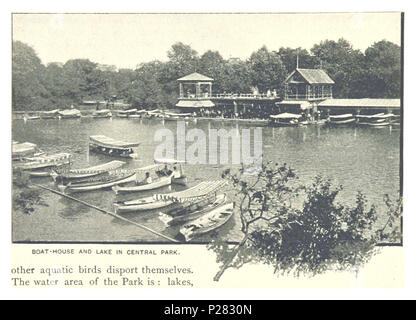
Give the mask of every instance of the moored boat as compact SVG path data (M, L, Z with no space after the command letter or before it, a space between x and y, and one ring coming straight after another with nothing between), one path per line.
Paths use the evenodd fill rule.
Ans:
M182 120L187 120L191 118L192 117L192 113L178 113L168 112L164 112L162 115L163 119L167 121Z
M188 181L187 177L184 171L183 165L186 161L183 161L171 158L166 158L162 159L158 158L155 158L154 161L157 164L164 164L166 168L168 166L172 168L172 172L174 173L172 177L172 184L175 184L185 186L187 185Z
M349 113L350 114L331 115L328 118L326 124L330 126L341 126L348 125L352 124L356 122L356 120L353 114Z
M108 154L106 155L114 156L134 158L138 155L134 154L133 147L137 147L141 143L133 142L135 143L130 142L126 142L118 140L102 135L94 135L90 137L89 146L90 150L99 153Z
M67 119L80 118L81 116L81 112L77 109L64 109L66 110L58 111L58 116L62 119Z
M390 123L393 128L397 128L401 126L401 116L399 115L393 115L393 116Z
M200 217L186 224L180 228L180 233L184 236L186 241L189 241L197 237L210 232L219 228L229 221L232 216L234 212L234 207L233 203L229 203L220 206L206 213Z
M132 109L124 110L119 110L116 115L121 118L126 118L130 116L131 115L135 114L137 110L136 108Z
M300 124L300 118L302 118L302 115L289 113L280 113L282 114L274 115L270 115L270 124L277 127L292 127L299 126Z
M13 165L13 170L22 170L29 173L30 176L37 177L45 177L50 176L53 169L67 165L71 165L72 158L71 154L67 153L59 153L59 154L36 156L37 157L27 157L18 162Z
M92 117L95 118L108 118L112 117L112 112L108 109L104 109L102 110L97 110L93 112Z
M106 176L102 178L98 179L92 179L91 181L71 182L65 185L61 184L57 187L63 192L82 192L98 190L103 189L110 188L116 185L131 182L135 180L135 173L131 173L127 174L117 174Z
M73 180L79 180L94 177L99 175L106 174L111 170L115 170L123 166L126 162L115 160L104 164L78 169L73 169L65 171L60 172L56 170L51 173L52 178L57 182L65 184L67 182Z
M164 187L170 185L172 181L172 175L165 177L161 177L155 180L150 183L143 182L141 183L137 183L136 181L136 185L132 186L116 186L112 188L113 190L116 194L120 193L124 193L135 192L152 190Z
M379 113L380 114L370 115L358 115L356 116L357 120L357 126L370 127L374 127L376 128L389 126L390 124L390 119L395 116L393 114L389 114Z
M147 111L143 109L142 110L138 110L134 113L128 115L128 118L144 118L147 113Z
M183 208L184 205L190 201L198 201L204 199L209 196L216 193L218 189L222 188L227 183L223 180L216 181L205 181L185 190L173 193L157 194L153 195L153 197L149 197L132 200L119 203L114 203L115 210L120 213L133 212L139 212L149 210L164 208L172 205L178 208Z
M59 109L55 109L55 110L46 111L42 111L40 114L40 117L43 119L53 119L58 118L59 114Z
M23 119L26 121L31 120L36 120L40 119L40 116L35 115L33 116L28 115L24 115Z
M151 110L147 111L147 116L150 118L159 118L163 116L162 114L162 110L158 109L153 109L155 110Z
M171 226L185 223L196 219L208 212L224 204L227 200L226 194L221 194L215 197L213 202L211 198L210 198L196 202L197 203L191 203L187 206L178 208L171 209L164 213L162 212L159 213L159 219L163 222L168 226Z
M114 203L115 212L119 213L136 212L158 209L170 206L174 203L172 200L157 200L153 197L147 197L139 199L133 200L120 203Z
M12 144L12 159L15 160L19 160L25 157L39 155L43 154L38 148L36 144L28 142L21 143L17 142Z

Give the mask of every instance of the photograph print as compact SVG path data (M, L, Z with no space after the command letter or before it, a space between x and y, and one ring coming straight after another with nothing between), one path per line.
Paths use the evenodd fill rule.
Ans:
M202 244L216 255L221 266L216 281L229 268L238 268L250 261L272 265L277 273L289 272L313 274L365 264L383 246L402 246L402 134L403 14L399 13L139 14L16 14L12 15L12 243L55 243Z

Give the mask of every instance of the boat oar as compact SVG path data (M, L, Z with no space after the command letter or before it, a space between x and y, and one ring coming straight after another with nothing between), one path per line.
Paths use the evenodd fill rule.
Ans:
M152 233L172 242L179 243L179 241L177 240L162 234L152 229L140 224L125 218L117 214L98 207L81 200L77 199L73 197L58 191L44 186L43 185L33 184L33 185L42 189L46 190L64 197L82 204L86 206L114 217L136 226Z

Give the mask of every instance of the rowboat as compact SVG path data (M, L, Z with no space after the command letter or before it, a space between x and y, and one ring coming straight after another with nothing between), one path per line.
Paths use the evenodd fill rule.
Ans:
M385 127L390 125L390 119L395 116L393 114L389 114L379 113L380 114L370 115L358 115L356 116L357 120L357 124L358 126L371 127L377 127L375 128L381 127Z
M164 112L162 115L163 119L167 121L181 120L185 120L189 119L192 115L192 113L178 113Z
M169 206L173 204L173 201L169 200L168 201L160 200L156 200L152 197L145 197L147 198L135 199L137 200L128 201L120 203L114 203L115 212L120 213L134 212L151 210L163 208Z
M48 111L44 111L40 113L40 117L43 119L51 119L58 118L58 115L59 109L55 109L55 110Z
M59 111L58 110L58 114L61 119L67 119L76 118L80 118L81 116L81 112L77 109L65 109L67 110Z
M111 189L117 194L120 193L124 193L135 192L152 190L164 187L170 185L172 181L172 175L169 176L165 177L161 177L150 183L143 183L137 184L137 182L135 186L116 186Z
M343 114L339 115L333 115L329 116L327 121L326 124L332 126L330 125L339 126L346 125L355 123L356 121L355 116L354 118L353 114Z
M130 109L128 110L120 110L117 112L117 116L121 118L127 118L128 116L136 113L137 109Z
M187 176L185 175L183 165L186 162L184 161L171 158L155 158L154 161L157 164L163 164L167 165L171 167L178 166L179 168L178 175L173 174L172 179L172 184L186 186L188 182Z
M189 241L196 237L210 232L217 229L222 226L229 221L232 216L234 212L234 207L233 203L229 203L220 206L206 213L202 216L186 224L180 228L180 233L184 236L186 241Z
M134 158L138 154L134 154L132 148L139 146L140 143L135 142L135 143L121 141L102 135L94 135L90 137L89 146L90 150L96 152L105 154L113 156L126 157Z
M281 113L283 114L274 115L270 115L270 124L277 127L293 127L298 126L300 125L299 120L302 116L303 115L288 113Z
M110 188L115 185L127 183L135 181L135 173L131 173L126 175L110 175L96 180L77 182L71 182L66 185L61 184L57 187L63 192L79 192L92 191L101 189Z
M151 197L147 197L118 203L114 203L114 205L116 212L124 213L129 212L136 212L164 208L172 205L173 207L181 208L189 201L198 201L210 196L216 192L217 190L225 185L225 181L220 180L218 181L205 181L185 190L179 192L164 194L156 194Z
M146 115L147 111L143 109L142 110L138 110L134 112L136 113L128 114L128 118L142 118Z
M150 118L155 117L162 117L162 110L158 109L154 109L154 110L147 111L147 114Z
M163 222L168 226L183 224L196 219L208 212L215 209L220 206L224 204L227 200L226 194L221 194L216 196L214 201L210 201L212 199L202 200L196 203L191 203L187 206L183 208L174 208L164 213L162 212L159 213L159 219Z
M30 120L36 120L40 119L40 116L32 116L24 115L24 119L25 121Z
M76 169L72 169L65 172L61 172L53 171L51 175L55 182L59 182L65 184L65 182L72 180L79 180L89 178L107 173L112 170L115 170L123 166L125 162L115 160L104 164L93 166L86 168Z
M102 110L97 110L93 112L92 117L95 118L108 118L112 117L112 112L108 109L104 109Z
M20 170L27 171L30 176L37 177L45 177L49 176L54 168L60 167L66 165L70 165L72 158L71 154L67 153L58 153L60 154L38 156L34 157L27 157L23 159L17 163L13 165L13 170Z
M181 191L164 194L155 194L154 198L158 200L171 200L175 202L179 202L198 201L212 195L217 193L220 189L226 186L227 182L226 180L216 180L212 181L203 181L192 187Z
M390 123L392 127L396 127L396 128L401 126L401 122L400 115L394 115L391 120L391 123Z

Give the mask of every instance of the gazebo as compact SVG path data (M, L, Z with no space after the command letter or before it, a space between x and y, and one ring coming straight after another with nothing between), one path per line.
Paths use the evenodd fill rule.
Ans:
M210 99L212 95L212 84L214 79L201 74L195 72L193 73L178 79L179 85L179 100L176 106L182 108L196 108L215 107L214 103Z

